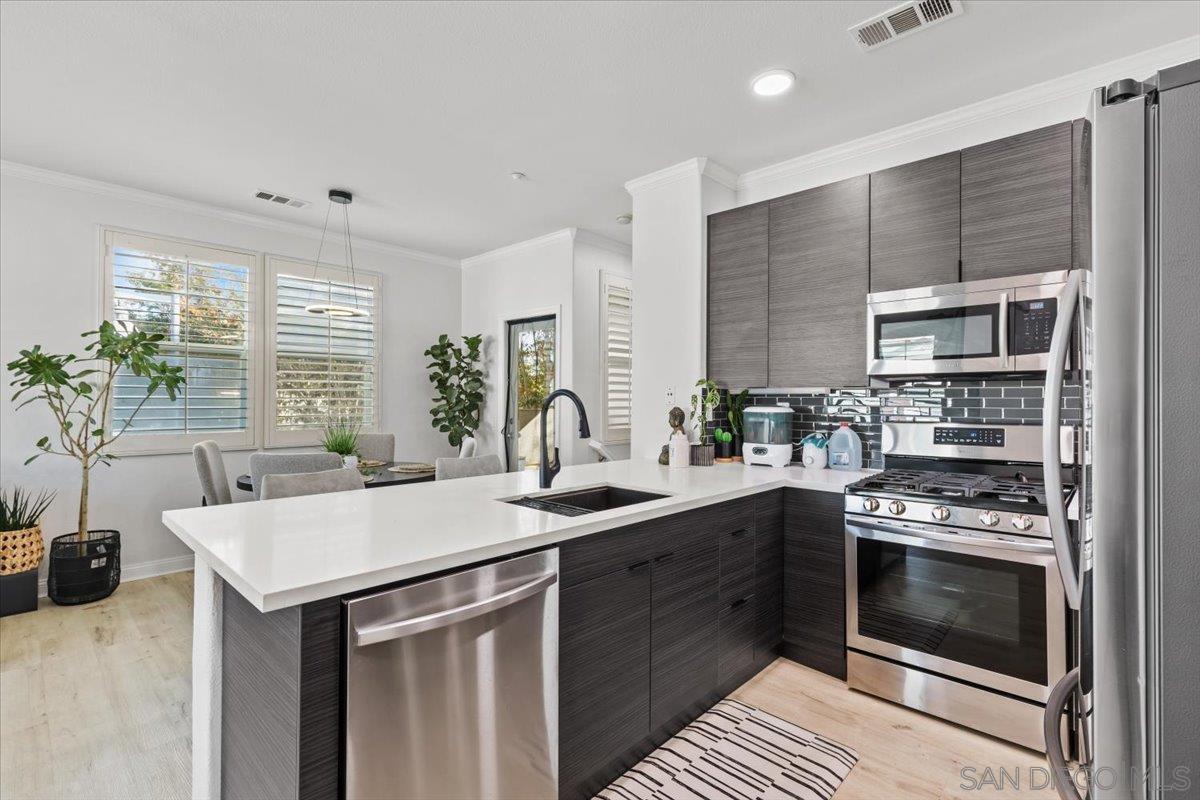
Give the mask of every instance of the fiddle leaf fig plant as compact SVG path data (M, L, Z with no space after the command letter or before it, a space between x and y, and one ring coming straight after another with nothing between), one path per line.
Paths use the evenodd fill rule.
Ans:
M57 431L38 440L35 446L40 451L26 460L26 465L44 454L63 455L79 461L82 479L78 518L78 536L81 542L87 539L90 470L97 464L110 465L117 457L107 449L132 426L134 418L150 398L162 388L173 402L185 379L182 367L171 366L164 360L157 360L164 335L136 330L123 323L103 321L97 330L85 332L81 337L92 339L84 348L86 355L46 353L38 345L19 352L19 357L8 363L6 368L16 376L9 385L17 388L12 401L26 397L16 408L40 401L47 405L56 423ZM120 370L145 380L145 395L120 423L111 424L112 398L116 378Z
M448 335L444 334L424 354L432 360L428 365L430 382L436 387L437 396L433 398L434 404L431 410L432 426L447 435L451 446L459 447L465 438L473 435L480 425L481 408L484 398L484 373L480 367L482 335L462 336L463 347L451 342Z

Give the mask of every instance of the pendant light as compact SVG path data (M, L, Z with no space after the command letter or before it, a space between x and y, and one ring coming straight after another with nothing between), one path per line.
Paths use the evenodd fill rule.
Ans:
M313 279L316 280L329 222L334 203L342 206L345 236L346 261L353 306L333 303L331 295L330 302L312 303L305 306L305 311L317 315L332 317L366 317L370 313L358 305L358 296L354 270L353 254L349 221L348 208L353 198L350 192L331 188L328 194L329 201L316 259L314 263Z

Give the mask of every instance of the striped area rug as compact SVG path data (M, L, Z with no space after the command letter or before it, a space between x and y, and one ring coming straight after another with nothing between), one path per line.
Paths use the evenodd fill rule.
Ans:
M825 800L833 796L858 759L856 751L745 704L726 698L624 774L596 796L602 800Z

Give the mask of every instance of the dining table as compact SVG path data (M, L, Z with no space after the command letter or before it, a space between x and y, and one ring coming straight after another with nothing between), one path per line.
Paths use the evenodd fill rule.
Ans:
M435 471L431 469L426 471L412 472L393 472L388 468L407 462L386 462L382 466L372 467L359 467L365 477L372 476L370 480L364 480L364 488L375 488L433 481L435 477ZM238 489L248 492L253 492L251 477L248 473L238 476L236 483Z

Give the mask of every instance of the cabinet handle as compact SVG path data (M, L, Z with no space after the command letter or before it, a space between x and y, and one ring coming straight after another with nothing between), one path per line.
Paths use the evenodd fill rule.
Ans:
M658 556L653 559L653 562L657 564L666 562L672 559L674 555L674 551L672 551Z
M749 528L744 528L737 530L730 533L730 538L738 538L745 534L749 532Z
M746 596L738 599L731 603L729 607L731 609L737 608L745 604L749 601L750 597Z
M649 566L652 562L648 559L643 561L637 562L629 566L628 569L630 571L637 571Z

